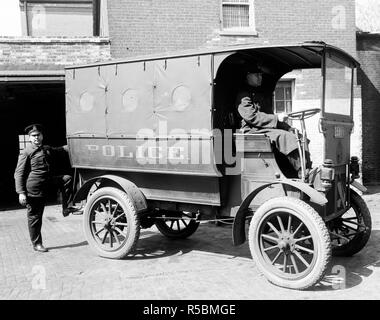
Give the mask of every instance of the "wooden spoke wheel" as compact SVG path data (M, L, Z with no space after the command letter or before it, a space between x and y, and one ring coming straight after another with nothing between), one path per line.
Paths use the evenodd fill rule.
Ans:
M88 242L91 248L99 255L108 258L121 259L133 251L137 243L140 232L140 226L136 211L132 201L126 193L118 189L109 187L99 189L93 193L87 202L84 211L84 231Z
M370 238L372 221L369 210L365 202L358 193L353 190L350 190L350 198L351 208L341 216L331 221L328 225L330 232L332 247L332 254L335 256L351 256L361 250L366 244Z
M165 236L172 239L181 239L186 238L192 235L197 229L200 223L191 219L194 218L194 214L185 212L170 212L167 218L164 217L157 220L155 224L159 231Z
M249 233L249 245L252 256L258 268L266 277L269 281L279 286L295 289L305 289L315 284L323 277L331 256L331 245L328 231L323 220L313 208L301 200L288 197L282 197L269 200L260 206L254 214L250 224Z

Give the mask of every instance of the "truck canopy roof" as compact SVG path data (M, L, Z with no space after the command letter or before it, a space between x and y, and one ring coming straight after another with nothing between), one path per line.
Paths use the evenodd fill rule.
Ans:
M116 59L95 63L71 66L66 67L65 69L72 69L99 66L104 66L112 64L120 64L132 62L145 61L164 59L168 59L193 56L226 54L240 52L248 55L253 54L257 54L273 58L285 66L290 70L295 69L318 68L321 64L321 54L324 49L330 52L346 61L353 67L359 66L359 62L347 52L339 48L320 41L311 41L302 43L285 45L267 45L257 44L235 45L225 46L220 48L216 47L204 49L200 49L165 53L130 57L122 59Z
M273 71L273 80L278 79L284 74L294 69L320 68L324 52L331 53L349 66L354 67L359 64L353 57L343 50L322 42L307 42L302 44L284 45L259 45L255 44L181 52L177 53L136 57L66 68L65 73L66 91L67 135L82 135L116 137L134 136L144 128L155 131L160 120L167 122L168 131L180 129L188 133L191 129L210 130L214 128L212 117L213 95L213 83L218 82L218 88L223 88L223 82L229 83L237 81L240 69L257 61L261 61ZM267 86L273 90L276 81Z

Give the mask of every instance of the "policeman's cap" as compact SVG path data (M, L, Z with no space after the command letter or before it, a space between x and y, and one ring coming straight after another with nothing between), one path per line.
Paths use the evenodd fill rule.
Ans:
M24 129L25 133L29 135L33 133L33 132L37 132L42 133L43 131L43 126L40 124L32 124L28 126Z
M255 74L259 74L270 73L269 70L265 64L261 61L247 61L244 65L244 70L246 74L250 74L248 73Z
M254 67L250 67L252 68L246 68L246 74L263 74L263 71L261 69Z

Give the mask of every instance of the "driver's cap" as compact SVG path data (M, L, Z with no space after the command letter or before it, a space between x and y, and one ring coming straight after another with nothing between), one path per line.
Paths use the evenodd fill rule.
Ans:
M24 130L26 134L30 135L35 132L37 132L42 133L43 131L43 126L40 124L32 124L28 126L24 129Z

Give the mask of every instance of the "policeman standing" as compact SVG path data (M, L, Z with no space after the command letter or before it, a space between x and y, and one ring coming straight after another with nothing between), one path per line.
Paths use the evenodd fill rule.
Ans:
M52 176L51 171L51 160L54 153L67 152L67 146L55 148L42 144L43 140L43 127L39 124L33 124L25 128L25 132L29 135L30 144L23 150L19 157L16 169L14 174L16 191L19 196L19 201L21 205L26 206L29 232L33 247L35 251L44 252L48 251L42 244L41 228L42 226L42 217L45 205L45 199L49 185L53 184L58 185L62 193L62 199L63 215L66 216L71 212L78 211L78 209L68 204L72 195L72 178L70 175Z

